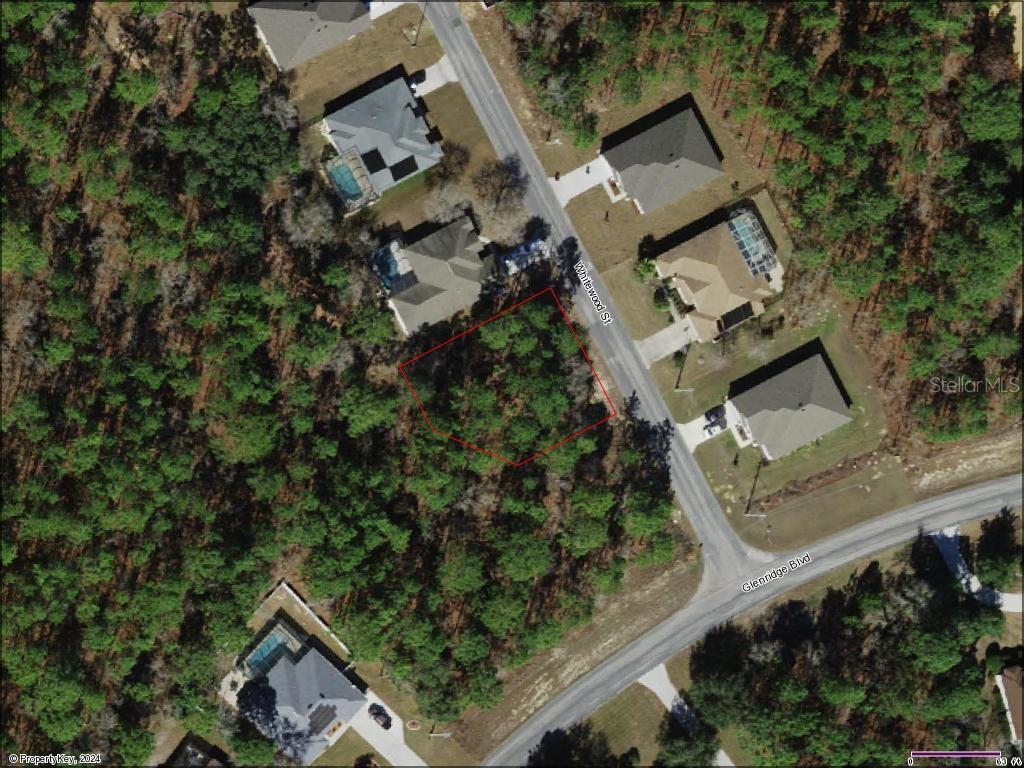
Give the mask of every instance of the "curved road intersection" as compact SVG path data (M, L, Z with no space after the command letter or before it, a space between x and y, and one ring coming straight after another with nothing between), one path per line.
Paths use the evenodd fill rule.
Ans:
M485 761L489 765L523 765L529 752L548 730L565 727L585 717L650 669L677 655L717 626L831 570L914 538L919 531L932 531L996 513L1005 506L1021 506L1022 477L1018 474L935 497L853 527L796 552L777 555L771 564L750 562L743 571L735 572L707 566L700 589L687 606L570 685L527 720ZM751 592L742 592L741 584L806 551L811 555L812 562Z
M672 486L702 545L704 572L699 590L687 606L568 686L525 722L485 761L490 765L524 764L529 751L548 730L567 726L582 719L650 669L684 650L714 627L828 571L913 538L921 530L930 531L992 514L1004 507L1021 505L1021 475L1006 477L939 496L874 519L793 553L767 553L744 544L732 529L707 482L676 428L671 431L670 466ZM614 318L612 324L601 324L595 305L583 295L576 307L617 386L624 397L634 393L639 402L639 415L652 423L675 422L612 302L612 297L582 247L574 227L559 202L534 151L455 2L427 2L425 12L499 157L517 157L530 180L523 201L529 211L549 223L553 244L575 241L594 288ZM752 591L744 592L741 585L805 552L810 552L811 562Z

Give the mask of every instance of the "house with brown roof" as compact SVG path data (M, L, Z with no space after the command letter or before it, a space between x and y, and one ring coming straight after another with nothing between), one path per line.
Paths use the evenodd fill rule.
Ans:
M681 297L688 310L686 316L693 326L696 336L702 341L710 341L745 320L764 313L764 302L782 289L782 269L775 257L773 247L753 208L742 208L726 219L721 211L707 218L706 227L696 226L697 232L658 256L655 261L657 272Z

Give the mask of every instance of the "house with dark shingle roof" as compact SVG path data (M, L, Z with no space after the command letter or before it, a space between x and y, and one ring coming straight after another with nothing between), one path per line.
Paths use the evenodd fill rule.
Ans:
M810 443L851 421L850 408L851 401L820 340L814 340L731 383L726 405L730 424L740 445L752 443L759 447L766 460L778 459Z
M325 2L278 0L263 0L251 6L248 11L256 26L257 34L277 68L286 71L314 58L360 33L370 26L369 3L358 0L337 0Z
M286 756L302 765L309 765L341 736L345 727L367 703L367 698L308 636L289 620L278 616L261 637L255 648L247 655L243 666L248 681L237 699L261 702L261 706L251 707L243 712L266 737L275 741ZM247 696L246 688L260 691Z
M633 202L641 214L652 212L696 190L722 175L722 157L692 97L687 95L664 106L605 138L599 154L612 169L614 186Z
M196 734L188 732L177 745L166 760L160 764L160 768L175 768L179 766L191 768L221 768L232 765L227 755L222 749L211 744Z
M493 256L486 252L486 242L479 237L470 215L464 215L442 226L428 226L429 233L421 235L414 230L406 234L405 242L394 241L376 255L374 267L388 295L388 302L403 333L407 335L426 325L430 325L448 319L473 305L479 297L484 283L493 276L495 268Z
M343 196L348 198L375 197L399 183L437 164L443 155L438 136L427 124L423 116L425 111L404 77L400 75L381 84L376 79L361 86L338 101L342 104L322 118L321 131L339 154L328 172Z

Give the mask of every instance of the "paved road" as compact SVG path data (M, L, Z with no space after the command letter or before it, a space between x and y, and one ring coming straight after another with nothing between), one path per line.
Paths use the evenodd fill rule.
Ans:
M762 574L774 564L785 562L792 555L774 555L751 548L737 537L677 429L672 430L670 465L673 488L703 547L704 575L698 592L686 607L598 666L553 698L520 727L486 760L489 765L520 765L547 730L567 726L583 718L650 669L679 653L714 627L832 569L912 538L922 526L930 530L992 514L1005 505L1020 505L1021 475L986 483L917 504L843 532L813 545L809 564L753 592L743 593L741 584ZM523 201L530 212L549 223L554 244L575 239L596 291L615 321L603 326L594 305L582 293L575 305L622 396L637 395L640 415L653 423L674 422L600 276L595 271L495 77L459 11L457 2L430 2L425 12L499 157L517 156L530 181Z
M596 667L553 698L515 731L486 761L486 765L523 765L530 749L538 743L546 731L567 726L584 718L647 671L673 657L717 626L833 569L912 539L920 529L932 531L951 525L994 514L1005 506L1021 506L1022 475L1014 475L933 498L877 518L813 544L807 549L812 559L810 563L752 592L742 592L742 582L756 578L771 568L773 564L762 564L736 575L734 580L702 585L702 590L688 605L661 624ZM777 557L775 564L786 562L790 557L804 554L800 551Z
M549 222L553 242L560 243L569 238L580 240L549 184L543 169L469 28L462 18L457 3L432 2L427 4L426 14L499 157L517 156L530 180L524 200L527 210ZM674 489L704 548L706 568L734 574L752 558L769 559L740 541L731 528L706 480L677 432L672 430L671 473ZM580 245L580 255L588 268L598 294L614 318L610 325L602 325L592 302L584 294L576 304L590 335L623 397L636 393L639 400L639 415L652 422L674 421L612 301L611 295Z

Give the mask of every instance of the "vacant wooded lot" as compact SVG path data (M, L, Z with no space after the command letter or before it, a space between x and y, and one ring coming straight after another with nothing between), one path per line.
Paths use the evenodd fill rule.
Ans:
M402 365L402 372L432 431L505 463L522 464L609 419L615 412L559 302L551 290L547 290Z

